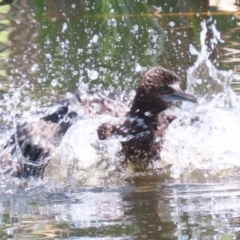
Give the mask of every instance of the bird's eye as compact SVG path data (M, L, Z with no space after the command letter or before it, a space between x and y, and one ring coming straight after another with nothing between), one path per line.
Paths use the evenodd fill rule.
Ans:
M168 87L167 86L164 86L160 87L160 91L163 95L164 94L168 93Z

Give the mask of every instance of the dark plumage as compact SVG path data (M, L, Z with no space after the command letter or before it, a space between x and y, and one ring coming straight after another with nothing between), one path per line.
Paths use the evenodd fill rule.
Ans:
M16 131L5 146L1 155L0 164L3 171L17 177L24 177L26 178L32 176L38 177L42 177L49 158L53 152L54 148L59 145L61 138L65 133L71 124L71 120L76 116L76 112L69 112L67 106L61 107L55 112L42 118L36 122L30 122L21 124L16 127Z
M117 117L123 115L129 109L124 103L111 99L104 95L99 93L89 96L85 93L78 90L70 97L59 100L60 107L53 113L42 118L35 122L27 122L17 125L15 132L5 146L0 157L0 165L3 172L8 173L13 176L27 178L31 176L38 177L42 177L49 160L57 147L58 147L63 136L72 124L78 119L89 117L94 117L100 114L110 114Z
M143 159L147 160L158 155L159 153L162 137L168 125L175 117L166 115L163 111L167 109L173 102L180 101L187 101L195 103L197 102L196 98L192 95L186 93L181 90L179 85L180 83L180 78L174 73L161 67L154 67L146 72L142 77L136 91L136 94L129 112L124 120L117 122L107 122L99 126L98 131L99 139L103 140L112 135L119 135L123 137L122 146L122 151L125 155L127 159L136 160Z
M163 113L173 101L185 101L196 102L195 97L189 94L184 93L179 87L180 80L178 76L171 72L161 67L155 67L146 72L143 76L136 91L134 99L125 95L116 94L117 99L112 99L104 95L99 93L89 96L85 93L79 91L67 98L59 100L60 107L52 114L42 117L39 121L33 122L28 122L17 126L15 132L5 146L0 157L0 164L3 172L8 173L17 177L27 177L31 176L38 177L42 177L45 169L51 156L59 145L63 136L74 122L83 118L96 117L100 114L107 114L116 117L122 117L114 119L121 119L125 116L123 121L104 123L96 130L100 139L103 140L112 135L120 135L125 138L122 142L122 151L129 159L148 159L157 155L160 145L161 139L168 125L174 118ZM131 109L127 106L132 102Z

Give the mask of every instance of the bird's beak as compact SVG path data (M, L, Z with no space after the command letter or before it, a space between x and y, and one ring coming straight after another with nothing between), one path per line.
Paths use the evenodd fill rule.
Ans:
M179 86L171 86L172 91L173 89L172 93L166 94L167 95L162 95L161 97L163 100L164 101L169 103L182 101L186 101L190 102L197 103L197 100L194 95L186 93L185 92L181 90Z

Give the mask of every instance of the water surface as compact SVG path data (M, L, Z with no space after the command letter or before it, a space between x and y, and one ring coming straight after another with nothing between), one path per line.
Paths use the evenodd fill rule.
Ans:
M137 1L44 1L34 0L29 2L18 0L0 7L0 65L0 98L1 121L11 127L20 119L28 119L37 109L53 105L58 98L80 87L92 93L100 91L110 94L116 90L129 90L134 88L142 71L152 66L161 65L176 72L183 79L183 87L198 96L199 103L197 107L186 105L176 109L180 114L179 118L169 130L163 153L163 164L172 166L164 172L160 170L119 177L114 169L110 170L112 182L93 180L90 185L67 178L59 180L60 170L58 165L53 165L48 174L42 181L28 181L13 179L8 176L1 176L0 219L0 239L178 239L239 239L239 165L238 116L240 112L238 107L239 99L231 90L230 81L233 81L232 87L237 91L239 78L239 1L228 1L228 5L223 5L223 1L178 1ZM186 116L197 114L207 120L193 125L187 123ZM5 133L3 129L1 142L5 141ZM109 176L106 171L104 181Z

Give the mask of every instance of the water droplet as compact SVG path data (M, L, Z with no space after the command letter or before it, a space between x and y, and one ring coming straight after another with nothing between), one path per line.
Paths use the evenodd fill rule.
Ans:
M99 36L95 34L91 40L90 39L90 43L95 43L96 44L98 42L99 38Z
M81 54L83 51L83 49L78 49L77 52L77 54Z
M87 70L88 76L91 80L94 80L98 78L99 74L96 70Z
M56 79L54 79L51 81L51 85L54 87L56 87L58 83Z
M38 65L39 64L33 64L32 68L31 66L31 71L34 72L35 72L39 70Z
M133 28L134 31L138 31L139 28L138 25L134 25Z
M62 33L66 31L67 27L67 25L68 24L64 23L63 22Z
M175 25L175 24L172 20L171 23L170 21L168 25L171 27L174 27Z
M141 72L142 69L141 65L137 63L135 66L135 71L137 72Z
M51 54L47 54L45 55L47 59L51 59Z
M112 19L112 26L117 26L117 22L116 19Z
M116 39L117 42L120 42L121 40L121 36L118 36Z
M202 79L198 79L197 78L196 83L200 85L201 83L202 85Z

